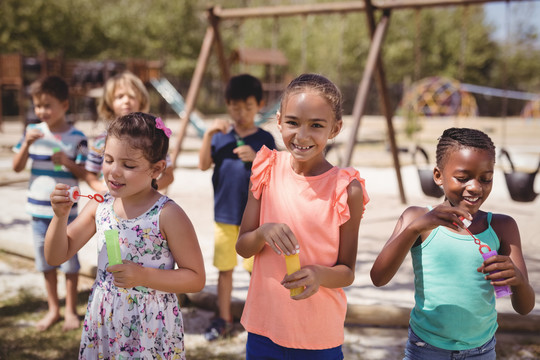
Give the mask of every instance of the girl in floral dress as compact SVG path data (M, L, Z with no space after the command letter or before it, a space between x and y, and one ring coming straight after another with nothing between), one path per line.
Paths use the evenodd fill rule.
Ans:
M75 220L68 227L67 220L72 203L69 197L67 185L58 184L50 196L55 215L47 232L45 242L45 257L50 264L60 264L73 255L96 233L98 244L98 272L89 300L82 333L79 359L185 359L182 318L176 293L199 292L205 285L205 274L202 256L196 235L191 222L183 210L172 200L157 191L156 179L165 168L170 132L159 118L143 113L132 113L115 119L108 128L104 154L103 174L109 190L101 204L91 199ZM106 230L118 231L123 264L109 265L104 234Z

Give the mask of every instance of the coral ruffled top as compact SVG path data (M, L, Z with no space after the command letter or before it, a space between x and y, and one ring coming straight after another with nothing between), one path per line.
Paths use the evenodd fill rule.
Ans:
M301 265L317 264L331 267L335 265L338 257L340 236L340 226L350 219L347 187L355 179L361 183L364 190L364 206L369 200L365 187L365 181L355 169L335 167L318 176L306 177L296 174L291 167L291 154L287 152L280 152L263 147L259 152L253 164L251 181L254 197L261 200L260 224L273 222L278 223L286 223L294 233L300 245L300 259ZM307 349L327 349L342 345L344 338L344 323L347 305L345 293L341 288L335 289L320 287L317 293L305 300L292 300L288 289L284 288L280 283L286 273L285 257L277 254L266 244L263 249L256 255L248 294L241 321L246 330L269 338L274 342L285 347Z

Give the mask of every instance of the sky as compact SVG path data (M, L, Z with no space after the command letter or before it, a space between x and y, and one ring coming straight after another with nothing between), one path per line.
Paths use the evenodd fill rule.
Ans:
M486 16L488 21L496 26L496 30L492 37L498 41L504 41L507 36L507 21L509 22L510 28L510 37L513 30L520 24L528 26L535 26L539 35L539 37L536 42L540 47L540 1L534 0L512 1L508 3L502 2L486 3L485 5ZM506 16L508 11L511 16Z

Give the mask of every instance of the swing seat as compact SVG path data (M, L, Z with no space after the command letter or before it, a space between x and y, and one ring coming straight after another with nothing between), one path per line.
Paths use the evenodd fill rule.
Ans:
M535 178L540 169L540 161L535 172L516 171L513 163L508 152L504 149L501 149L501 153L499 157L505 156L509 163L512 171L510 172L504 171L505 180L512 200L519 202L530 202L534 201L538 194L534 190Z
M442 197L444 194L443 190L436 184L433 178L433 169L422 167L417 166L417 170L419 175L420 183L423 193L428 196L438 198ZM427 164L429 164L428 153L421 147L416 145L416 148L412 155L413 159L413 162L416 166L416 155L419 151L425 158Z

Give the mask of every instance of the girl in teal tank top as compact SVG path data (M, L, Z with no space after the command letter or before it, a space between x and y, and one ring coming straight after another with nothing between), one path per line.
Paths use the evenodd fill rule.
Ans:
M437 146L436 155L437 162L433 172L434 182L444 190L444 201L433 208L413 206L406 209L398 220L393 233L381 251L371 270L371 278L375 286L382 286L388 283L397 272L408 252L411 251L415 276L415 306L411 313L409 339L405 351L405 359L449 359L458 352L461 358L495 359L495 333L497 328L495 304L494 285L506 285L511 287L512 304L516 312L523 315L528 314L534 307L535 295L528 279L527 270L522 253L519 230L514 219L508 215L487 213L479 209L491 192L495 160L495 147L489 136L479 130L463 128L451 128L444 131ZM483 244L499 253L484 261L472 236L466 230L466 221L472 221L468 229Z

